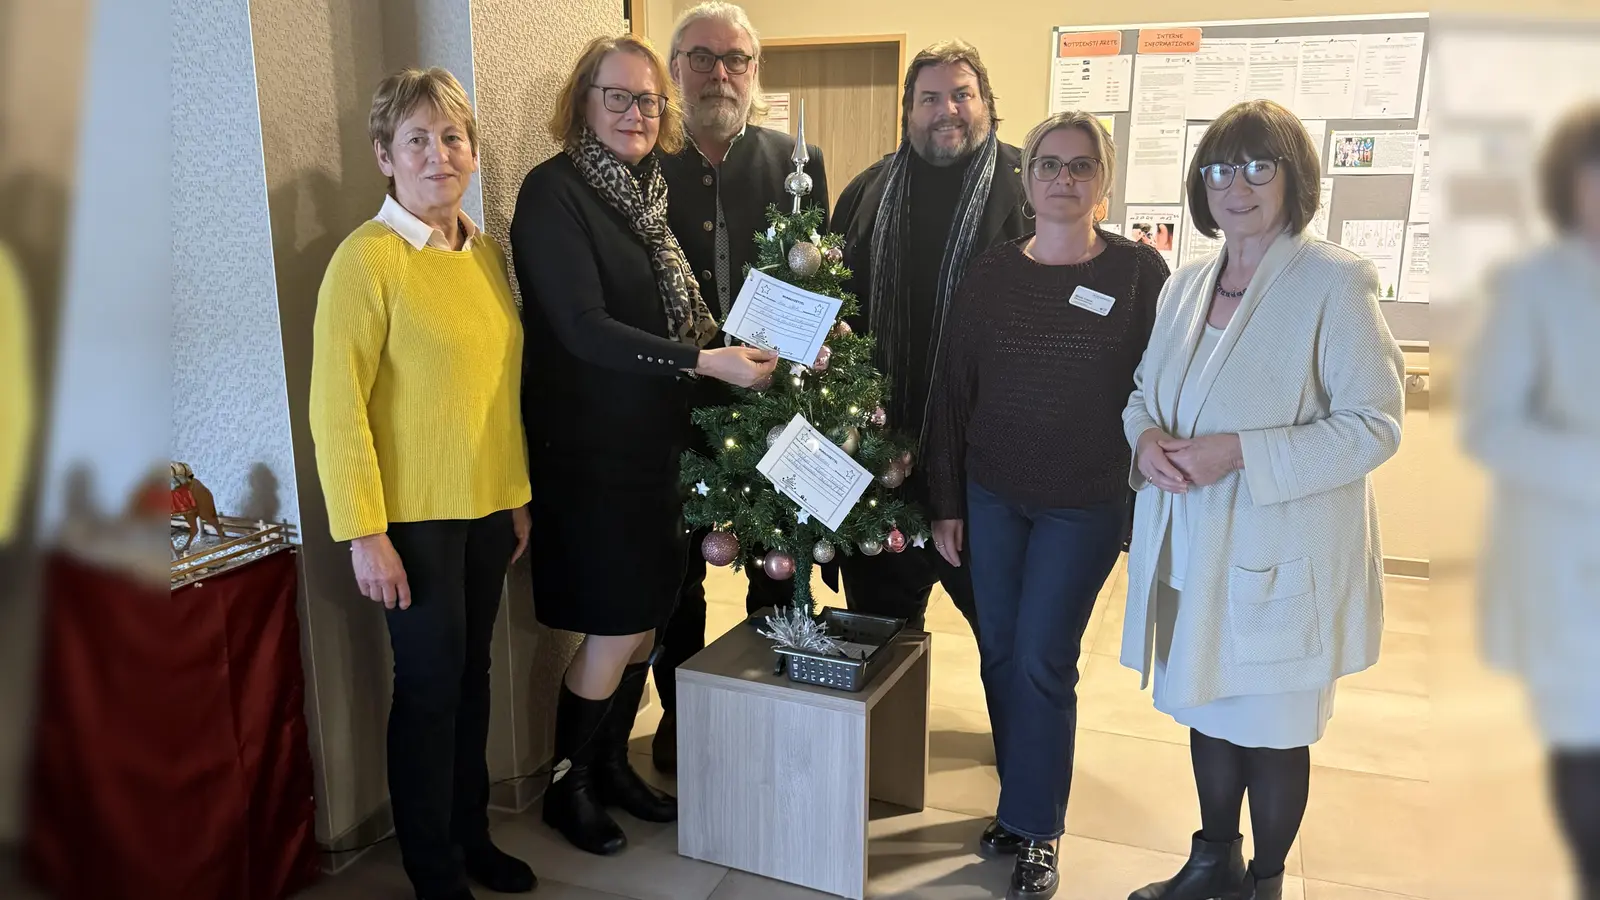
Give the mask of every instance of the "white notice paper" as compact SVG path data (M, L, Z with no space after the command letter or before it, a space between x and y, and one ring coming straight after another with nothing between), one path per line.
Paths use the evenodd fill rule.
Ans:
M1138 55L1135 65L1131 117L1132 126L1180 126L1185 119L1190 82L1194 69L1194 57L1184 54Z
M770 108L768 114L762 125L786 133L791 133L790 93L764 93L763 98Z
M781 358L809 366L814 363L826 338L832 329L841 306L841 299L804 290L767 275L758 269L751 269L723 327L725 333L755 346L776 350Z
M1249 63L1251 41L1247 39L1220 39L1207 37L1202 40L1199 52L1195 55L1186 112L1187 117L1193 119L1214 119L1231 106L1246 99L1245 89Z
M1326 240L1330 217L1335 181L1330 178L1322 178L1320 186L1320 192L1318 209L1312 220L1308 225L1308 230L1316 238Z
M1419 99L1418 128L1419 132L1426 134L1430 133L1431 74L1431 67L1425 68L1421 95Z
M1409 221L1425 223L1431 220L1431 173L1430 142L1428 138L1420 138L1417 143L1410 208Z
M1185 127L1181 121L1171 126L1136 125L1131 128L1124 199L1129 203L1177 203L1181 201L1184 176L1183 166Z
M758 463L757 469L770 480L778 491L793 500L804 510L831 530L837 530L873 479L873 475L797 413Z
M1412 174L1416 163L1418 135L1415 131L1370 131L1366 132L1333 132L1328 163L1328 175L1357 175Z
M1319 120L1307 121L1302 120L1302 123L1316 148L1318 154L1319 166L1326 167L1327 122Z
M1372 261L1377 269L1380 281L1380 300L1397 300L1405 227L1405 223L1397 220L1344 220L1340 245Z
M1127 229L1122 233L1131 240L1154 247L1166 261L1169 269L1176 269L1178 257L1178 226L1182 208L1177 206L1145 206L1129 205L1126 212Z
M1403 302L1429 302L1429 226L1425 224L1412 224L1407 226L1403 258L1404 264L1400 280L1399 300Z
M1250 62L1246 86L1246 98L1251 99L1268 99L1292 109L1296 97L1300 72L1302 38L1259 38L1250 41Z
M1105 56L1054 59L1052 71L1051 112L1079 111L1099 113L1125 112L1129 110L1132 82L1133 55L1111 55Z
M1422 74L1424 37L1422 33L1402 34L1370 34L1361 36L1360 74L1352 117L1361 119L1390 118L1410 119L1417 114L1419 83Z
M1361 40L1359 35L1305 37L1302 47L1299 79L1294 104L1289 107L1303 118L1324 119L1350 118L1354 103L1357 64Z
M1185 266L1196 260L1206 258L1222 250L1224 241L1220 238L1213 238L1203 235L1194 227L1192 216L1186 214L1183 218L1183 235L1180 251L1179 266Z

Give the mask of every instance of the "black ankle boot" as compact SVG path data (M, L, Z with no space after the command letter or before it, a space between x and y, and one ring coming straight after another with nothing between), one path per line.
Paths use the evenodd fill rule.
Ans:
M1242 835L1228 842L1205 841L1199 831L1193 837L1190 857L1171 880L1151 884L1131 894L1128 900L1212 900L1217 897L1232 900L1237 896L1246 878L1246 869L1242 856Z
M1278 874L1269 878L1261 878L1256 875L1253 861L1249 868L1238 896L1239 900L1282 900L1284 873L1281 869Z
M1057 849L1054 841L1038 841L1024 838L1020 840L1017 850L1017 857L1009 889L1006 896L1007 900L1048 900L1056 894L1059 884Z
M664 774L675 775L677 760L676 722L674 712L665 712L660 721L652 742L652 758L655 768Z
M575 694L563 683L559 696L556 720L555 752L558 763L544 798L543 820L579 849L599 855L612 855L626 848L627 838L606 810L596 788L594 762L598 746L604 738L603 732L610 700L588 700Z
M633 769L629 758L628 743L649 670L649 663L637 663L627 666L612 700L595 758L595 785L598 796L607 806L619 808L638 819L649 822L668 823L677 821L677 804L675 799L648 785Z
M532 892L537 884L537 879L528 864L502 851L486 838L462 847L464 870L469 878L488 889L503 894Z
M980 855L986 858L994 858L1017 854L1019 846L1026 840L1009 831L995 817L980 838Z

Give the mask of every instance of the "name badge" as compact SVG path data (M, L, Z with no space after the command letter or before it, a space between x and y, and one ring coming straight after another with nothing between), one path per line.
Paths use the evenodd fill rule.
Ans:
M1074 292L1069 301L1071 305L1083 308L1101 316L1107 316L1115 303L1115 298L1105 294L1080 285Z

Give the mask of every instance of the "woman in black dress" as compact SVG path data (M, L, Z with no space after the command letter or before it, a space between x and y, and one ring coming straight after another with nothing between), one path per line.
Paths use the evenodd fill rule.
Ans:
M656 153L675 153L684 142L680 114L665 63L643 38L627 36L592 41L564 86L550 129L565 150L532 170L522 185L510 232L515 268L524 293L525 371L523 406L533 486L532 513L536 535L530 546L537 618L546 626L585 635L561 687L556 726L556 769L545 799L544 820L582 850L609 855L625 848L626 838L606 809L614 806L647 821L675 821L676 801L647 786L629 766L627 741L645 684L657 631L670 618L686 568L689 548L682 517L678 462L690 436L689 377L698 375L748 387L772 375L776 356L747 347L700 348L718 331L666 219L666 188Z

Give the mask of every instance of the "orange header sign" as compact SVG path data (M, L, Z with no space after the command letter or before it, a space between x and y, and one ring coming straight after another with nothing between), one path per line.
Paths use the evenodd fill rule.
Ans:
M1199 52L1202 36L1202 29L1197 27L1154 29L1142 29L1139 33L1138 52L1156 54L1191 54Z
M1063 33L1059 35L1058 58L1072 58L1102 56L1112 56L1120 54L1122 46L1122 33L1118 31Z

